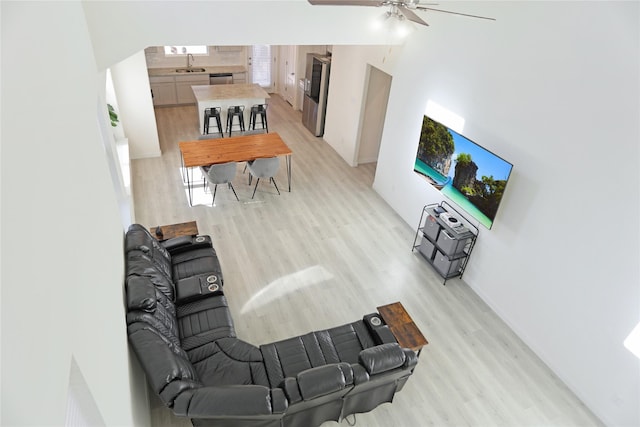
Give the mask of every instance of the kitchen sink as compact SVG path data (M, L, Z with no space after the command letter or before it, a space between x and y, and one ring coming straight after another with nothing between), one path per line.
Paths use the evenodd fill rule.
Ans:
M179 68L175 70L178 73L184 73L199 72L203 72L207 71L203 68Z

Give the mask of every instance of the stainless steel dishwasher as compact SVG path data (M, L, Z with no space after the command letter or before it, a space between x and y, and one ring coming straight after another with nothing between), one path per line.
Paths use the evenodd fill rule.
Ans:
M232 73L214 73L209 75L210 81L210 85L231 84L233 83L233 77Z

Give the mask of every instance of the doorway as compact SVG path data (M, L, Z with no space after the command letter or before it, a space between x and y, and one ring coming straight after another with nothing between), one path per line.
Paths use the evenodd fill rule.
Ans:
M367 65L367 82L365 86L364 102L359 135L360 133L356 164L361 164L377 162L386 113L392 78L392 76L375 67Z
M296 75L297 47L291 45L279 46L280 57L279 66L280 66L279 75L279 91L283 98L292 106L296 109Z

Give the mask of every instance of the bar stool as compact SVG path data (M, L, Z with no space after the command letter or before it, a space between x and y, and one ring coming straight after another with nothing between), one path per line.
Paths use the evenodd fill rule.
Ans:
M204 117L204 123L203 134L205 135L209 134L210 119L215 118L216 122L217 129L218 129L217 133L220 133L222 137L224 134L221 125L221 107L213 107L209 108L205 108Z
M267 109L268 105L266 104L256 104L251 107L250 116L250 120L249 129L255 129L256 122L258 114L259 116L260 114L262 127L268 133L267 113Z
M239 126L241 131L245 131L244 114L245 105L239 105L237 106L229 106L227 114L227 130L229 134L229 138L231 136L234 118L234 117L238 117Z

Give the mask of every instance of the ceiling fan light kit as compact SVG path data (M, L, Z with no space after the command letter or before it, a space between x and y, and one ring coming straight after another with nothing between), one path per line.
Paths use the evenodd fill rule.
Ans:
M379 16L379 17L372 21L372 26L374 30L378 31L383 29L399 39L405 38L408 34L412 32L414 28L407 19L403 15L392 9L390 9Z
M425 11L433 11L474 18L489 20L496 20L493 18L451 11L424 6L427 5L437 5L437 3L422 3L418 0L397 1L391 0L386 1L378 0L307 0L312 5L337 6L360 6L375 7L388 6L389 10L386 13L386 19L394 18L401 22L406 23L406 20L428 27L428 23L415 13L414 10Z

